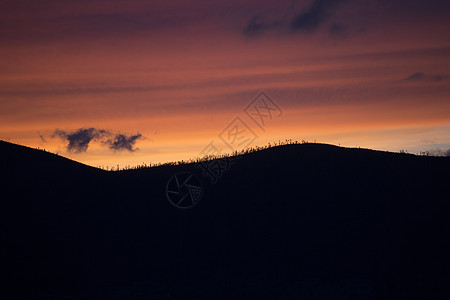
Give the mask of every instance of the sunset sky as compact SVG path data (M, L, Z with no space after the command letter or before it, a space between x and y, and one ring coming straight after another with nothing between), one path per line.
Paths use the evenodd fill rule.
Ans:
M109 0L47 1L3 0L0 11L0 139L32 147L39 147L93 166L137 165L193 158L201 155L211 142L223 152L230 152L230 129L244 130L252 136L234 147L253 146L286 139L314 141L344 146L416 153L430 149L447 151L450 147L450 0L298 0L238 0L151 0Z

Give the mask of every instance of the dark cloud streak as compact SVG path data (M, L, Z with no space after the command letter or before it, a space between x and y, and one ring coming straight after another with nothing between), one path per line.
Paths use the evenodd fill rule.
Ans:
M42 141L42 142L46 143L47 141L43 135L38 131L39 132L37 132L39 136Z
M73 131L67 131L56 129L52 136L53 137L59 137L67 141L68 141L67 149L69 152L78 153L86 152L91 142L99 142L103 145L108 146L112 150L117 151L126 150L132 152L136 151L135 144L143 136L139 133L135 135L127 135L119 133L114 133L108 130L92 128L81 128Z
M315 0L308 9L295 17L290 24L291 30L296 31L300 31L313 32L319 28L322 24L330 18L336 8L344 2L348 0Z
M403 79L406 81L429 81L438 82L446 79L450 76L446 75L440 74L427 74L423 72L417 72Z
M138 134L130 136L127 136L123 134L117 134L112 140L108 140L109 148L113 150L127 150L131 152L133 152L138 149L133 148L135 144L138 139L142 138L142 136L139 132Z
M286 16L277 20L270 22L266 21L262 16L258 14L253 16L242 31L245 36L250 37L256 36L268 31L275 29L281 29L282 31L314 33L317 29L328 21L335 12L337 8L341 6L343 3L352 0L314 0L309 7L303 10L302 12L291 17ZM330 34L338 35L342 36L347 31L347 27L342 25L338 25L334 23L330 28Z

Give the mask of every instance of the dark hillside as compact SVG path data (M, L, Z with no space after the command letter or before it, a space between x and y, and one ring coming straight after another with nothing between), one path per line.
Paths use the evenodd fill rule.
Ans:
M1 259L7 298L48 299L444 299L450 296L448 287L450 262L448 256L450 229L450 158L424 157L360 149L351 149L319 144L285 145L251 153L239 157L214 185L195 164L168 166L116 172L108 172L89 167L52 154L3 142L0 146L3 195L1 205ZM203 196L197 205L189 209L179 209L170 204L166 196L167 181L177 172L193 172L202 182Z

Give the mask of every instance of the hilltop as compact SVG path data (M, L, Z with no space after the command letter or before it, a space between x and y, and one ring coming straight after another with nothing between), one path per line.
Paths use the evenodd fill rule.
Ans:
M15 298L58 299L139 299L144 296L151 299L336 299L385 299L436 298L448 296L448 242L450 202L450 157L426 157L361 149L351 149L321 144L285 145L232 157L227 168L214 183L197 164L172 165L127 171L109 172L90 167L47 152L2 142L0 146L2 178L1 233L3 275ZM167 190L170 179L181 172L193 173L200 181L202 194L198 204L189 209L178 209L167 200Z

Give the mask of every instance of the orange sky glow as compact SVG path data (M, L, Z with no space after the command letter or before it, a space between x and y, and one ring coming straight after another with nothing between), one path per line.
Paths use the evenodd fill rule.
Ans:
M6 26L0 33L0 139L32 147L40 147L92 166L123 166L196 158L212 140L226 152L231 152L218 135L238 116L257 136L250 146L287 139L316 141L344 146L396 151L403 149L416 153L430 149L450 149L450 35L449 4L435 0L425 4L415 1L339 1L332 5L327 1L231 1L227 2L194 0L188 6L186 1L82 1L75 3L51 1L42 7L35 7L26 0L22 6L9 0L0 18ZM82 128L94 128L126 136L141 135L127 147L114 149L92 139L85 151L69 151L67 139L54 133L58 129L67 133L66 137ZM262 90L283 112L266 119L262 129L243 111Z

